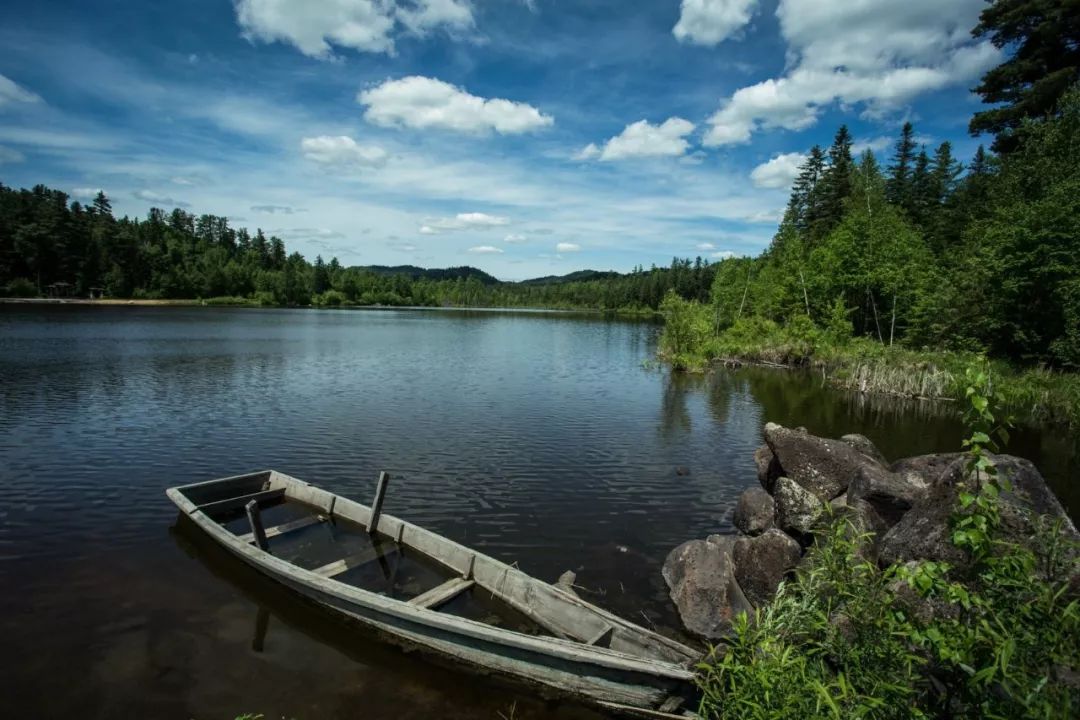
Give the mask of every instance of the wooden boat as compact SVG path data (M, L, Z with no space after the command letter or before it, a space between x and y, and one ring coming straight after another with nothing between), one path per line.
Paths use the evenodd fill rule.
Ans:
M371 628L401 644L430 651L481 670L501 674L610 709L644 717L687 717L693 694L693 666L701 652L629 622L558 587L536 579L511 566L380 511L388 475L382 473L372 508L271 470L167 489L168 496L188 518L233 555L308 599Z

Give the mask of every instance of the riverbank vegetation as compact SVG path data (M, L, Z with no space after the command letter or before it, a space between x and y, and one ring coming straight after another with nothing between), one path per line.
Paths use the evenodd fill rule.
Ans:
M1080 421L1080 250L1080 72L1074 51L1066 52L1062 43L1076 43L1075 27L1040 3L997 3L987 8L975 33L1012 50L1012 58L986 74L976 90L997 107L974 115L971 131L995 133L992 153L980 146L964 169L947 141L930 150L920 147L913 124L905 123L885 169L868 150L856 159L847 127L840 127L830 148L812 147L794 184L784 216L769 248L758 258L735 258L718 262L708 302L668 295L661 306L668 323L660 351L676 368L699 369L723 361L810 366L841 387L916 397L960 399L959 371L980 354L995 358L995 372L1017 408L1037 419Z
M824 521L793 580L784 583L773 601L750 618L743 614L735 621L733 637L714 648L698 672L703 695L700 711L703 718L1056 718L1075 717L1080 708L1080 595L1070 579L1075 575L1078 550L1057 527L1029 517L1037 534L1023 545L1005 542L999 494L1010 489L1008 477L1000 476L988 456L1008 435L995 418L995 388L985 367L965 374L968 424L966 483L952 516L950 543L963 553L964 562L921 561L881 568L866 557L871 537L842 515Z

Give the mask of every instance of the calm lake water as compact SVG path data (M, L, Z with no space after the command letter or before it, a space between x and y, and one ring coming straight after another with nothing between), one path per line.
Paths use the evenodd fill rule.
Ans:
M891 458L957 448L962 434L954 419L925 406L835 392L809 376L755 368L684 378L647 366L660 329L657 325L554 313L458 311L342 311L111 307L0 307L0 634L7 645L0 661L0 691L8 717L80 717L230 718L242 712L263 712L267 718L596 717L572 704L551 702L383 646L314 612L201 541L177 516L165 487L272 467L367 503L380 469L393 473L386 510L550 580L573 568L588 598L632 620L677 632L659 569L669 549L687 539L731 530L730 512L740 491L756 483L752 454L767 419L825 435L864 432ZM1062 431L1019 430L1010 449L1038 464L1077 516L1077 442Z

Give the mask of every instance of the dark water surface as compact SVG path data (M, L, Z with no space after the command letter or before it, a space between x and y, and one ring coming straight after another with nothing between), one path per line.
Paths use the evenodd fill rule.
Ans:
M543 702L530 694L398 652L318 614L215 550L183 524L162 491L169 486L271 467L367 503L380 469L393 473L386 510L550 580L573 568L589 599L633 620L673 632L675 621L659 571L667 551L686 539L731 530L729 513L740 491L756 482L752 457L766 419L832 436L862 431L890 457L957 448L962 434L954 419L926 407L835 392L805 375L750 369L697 378L676 376L642 365L654 352L659 326L562 314L461 311L338 311L112 307L0 307L0 638L0 687L7 717L96 717L231 718L240 712L262 712L269 718L483 718L596 717L572 704ZM1019 430L1010 451L1036 461L1076 516L1078 445L1064 432Z

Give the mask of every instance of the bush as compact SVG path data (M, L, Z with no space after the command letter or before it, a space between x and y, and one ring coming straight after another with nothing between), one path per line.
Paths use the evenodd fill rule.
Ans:
M660 353L677 369L701 370L707 362L707 346L711 336L711 308L696 302L685 300L673 290L666 295L659 308L665 319L665 327L660 342Z
M23 278L16 278L7 283L4 289L4 295L8 297L25 298L31 298L38 297L39 295L36 285L30 280Z
M279 305L273 292L264 290L254 292L253 299L254 304L264 307L273 307Z
M344 294L336 290L327 290L327 291L314 297L313 301L316 306L323 307L338 307L345 303L347 299Z

